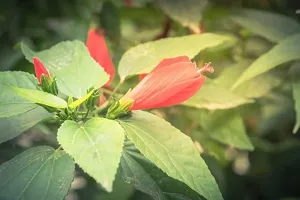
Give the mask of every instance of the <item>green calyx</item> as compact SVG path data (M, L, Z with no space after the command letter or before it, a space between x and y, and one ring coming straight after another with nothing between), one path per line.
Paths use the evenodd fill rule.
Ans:
M110 119L115 119L124 116L128 115L130 112L130 110L134 102L134 100L132 99L121 100L123 99L119 100L121 101L116 101L110 106L106 115L107 118Z
M58 95L58 89L55 78L50 78L47 76L43 74L42 73L41 79L41 83L40 85L43 91L49 93L53 94L54 95Z

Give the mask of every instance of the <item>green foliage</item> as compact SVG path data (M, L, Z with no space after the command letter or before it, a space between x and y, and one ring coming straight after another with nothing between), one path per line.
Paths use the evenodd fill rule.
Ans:
M232 20L242 26L258 35L259 35L273 42L279 42L289 36L296 33L300 33L300 24L295 20L289 17L282 15L260 10L248 9L241 9L233 13L231 17Z
M224 144L226 144L239 149L248 150L255 150L246 133L245 128L243 123L242 118L238 113L232 110L227 110L225 111L215 111L207 113L208 112L202 112L200 118L201 122L201 126L204 132L210 137L215 140Z
M93 118L82 124L77 123L73 121L67 121L58 129L58 141L62 146L66 152L72 156L82 169L92 177L108 191L112 191L112 186L119 163L123 146L124 136L124 131L120 125L115 121L102 118Z
M214 34L208 33L198 35L193 35L174 38L168 38L142 44L136 46L128 50L122 57L119 64L118 71L121 79L124 80L128 76L150 72L163 58L176 57L176 56L185 55L192 59L195 56L202 50L206 49L210 47L216 46L232 39L232 38L225 36Z
M200 22L202 18L202 14L204 10L207 6L209 1L205 0L184 0L186 1L178 0L156 0L158 6L168 15L173 19L177 21L183 25L183 26L188 27L192 30L197 33L201 33L200 26Z
M49 113L44 109L39 106L38 106L24 113L5 118L0 118L0 125L2 132L1 130L0 139L0 143L4 142L13 138L17 136L28 129L32 127L43 120L52 116L50 113Z
M55 151L52 147L42 146L40 147L32 148L15 157L11 160L1 165L0 170L0 198L13 200L22 199L47 199L60 200L65 197L71 185L73 178L73 174L75 166L73 160L63 151L59 150Z
M40 59L45 66L50 72L52 76L55 76L57 80L57 84L59 91L69 96L79 98L84 96L89 88L93 87L97 89L102 86L108 81L109 77L104 71L102 67L90 56L88 50L82 42L76 40L74 41L70 41L62 42L52 47L48 50L46 50L39 52L35 52L29 49L26 45L22 44L22 50L27 60L31 62L34 56Z
M300 41L300 34L296 34L285 39L280 42L268 52L264 54L261 56L256 60L243 72L239 78L231 88L235 88L242 83L270 70L279 65L291 61L300 59L300 54L298 53L300 50L299 39Z
M0 118L5 117L9 117L27 112L37 107L34 103L26 99L21 97L14 92L11 87L12 86L25 88L30 89L36 89L37 85L37 80L31 75L27 73L23 72L0 72L0 92L1 90L0 97Z
M44 105L55 108L66 108L67 106L67 102L64 100L56 96L52 95L52 94L37 90L27 89L23 88L11 87L12 90L18 95L35 103Z
M226 89L221 86L214 83L211 80L207 79L205 83L202 87L195 95L185 102L182 104L198 108L205 108L210 110L223 109L227 109L236 107L244 104L251 103L254 101L234 93Z
M207 199L222 199L222 196L214 179L214 178L209 171L205 163L200 156L198 151L193 145L191 139L165 121L149 113L141 111L134 111L131 118L122 120L119 121L125 130L127 136L146 157L168 175L183 182L203 196ZM151 126L151 129L147 128Z
M196 192L192 190L183 183L174 179L170 177L158 168L152 163L138 152L136 148L128 141L122 154L121 162L122 170L123 177L125 181L133 185L137 189L148 194L157 200L172 199L184 199L188 200L193 199L197 200L202 199Z

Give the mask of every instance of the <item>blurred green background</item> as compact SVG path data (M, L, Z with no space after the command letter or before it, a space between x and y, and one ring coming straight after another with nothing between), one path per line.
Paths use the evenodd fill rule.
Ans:
M271 49L281 38L273 31L289 30L289 24L282 23L275 18L268 20L265 29L250 21L265 21L265 17L243 9L248 8L271 12L275 15L281 14L298 23L300 18L300 1L296 0L174 0L136 0L128 1L114 0L110 1L92 0L81 1L77 0L11 0L1 2L0 10L0 70L21 70L33 73L33 66L24 59L18 45L22 40L35 50L43 50L63 40L86 40L87 31L92 24L96 24L105 29L109 47L116 67L124 52L137 44L170 36L180 36L203 32L211 32L233 35L236 39L235 43L201 52L195 60L199 64L210 61L215 67L216 72L211 77L226 88L230 88L239 71L243 71L254 60ZM296 116L291 88L293 77L298 77L297 63L288 63L261 76L256 83L240 89L239 93L246 97L255 98L255 103L240 106L236 105L229 109L211 112L204 109L197 109L181 106L151 111L166 119L186 134L191 136L215 177L226 200L250 200L254 199L287 200L300 199L300 148L299 133L292 134ZM120 171L117 176L113 192L109 194L105 192L89 177L77 167L76 176L66 200L86 199L91 200L132 200L153 199L148 195L137 190L122 179ZM56 145L55 136L57 124L48 122L36 126L17 138L0 145L0 162L5 162L29 147L44 144ZM256 150L252 151L242 144L243 137L248 137ZM137 78L132 78L123 89L124 93L133 83L137 83ZM219 101L228 101L220 96L216 96ZM242 132L248 136L234 137ZM241 144L242 148L232 144ZM173 187L172 182L168 187Z

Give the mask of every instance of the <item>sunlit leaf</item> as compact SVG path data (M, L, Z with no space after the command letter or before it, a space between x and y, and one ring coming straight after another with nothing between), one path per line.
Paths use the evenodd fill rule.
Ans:
M238 86L246 81L247 81L259 75L272 69L281 64L291 61L300 59L300 53L299 55L300 49L300 34L296 34L296 35L291 36L280 42L268 52L264 54L261 56L256 60L243 72L239 78L232 87L232 89L236 88Z
M232 20L239 24L239 25L244 27L259 35L268 39L274 42L278 42L293 34L300 32L300 24L294 19L277 13L273 13L265 11L260 10L248 9L240 9L231 16Z
M256 98L264 96L274 88L278 86L279 86L282 81L279 76L275 73L268 72L268 73L263 74L252 79L247 81L240 85L232 91L234 93L247 98ZM222 87L227 88L225 89L230 89L243 72L251 64L251 60L243 60L231 66L229 66L222 72L220 76L215 79L214 80L215 83Z
M102 118L93 118L82 124L80 124L74 121L65 121L63 125L59 129L57 139L67 153L71 155L79 166L105 188L109 193L112 189L112 186L119 163L123 146L124 136L124 129L115 121Z
M60 200L64 199L71 185L75 166L74 162L70 156L68 156L65 152L60 150L56 151L53 148L45 146L32 148L15 157L11 160L5 163L0 166L0 199L7 200L32 199L51 199Z
M15 87L11 87L11 88L14 92L20 96L33 102L39 104L45 105L56 108L66 108L67 106L67 102L64 100L52 94L37 90L28 89Z
M30 89L36 89L37 85L37 81L35 77L34 76L24 72L0 72L0 118L4 117L8 117L24 113L29 111L37 107L37 105L30 101L17 95L10 87L11 86L20 87Z
M203 34L197 34L188 36L169 38L159 40L138 45L130 49L123 55L119 64L118 71L120 78L124 80L128 76L137 74L146 73L150 72L161 60L165 58L185 55L191 58L197 55L200 51L210 47L216 46L232 39L231 37L208 33Z
M121 120L119 121L125 130L128 137L145 156L169 176L183 182L203 196L207 199L212 200L223 199L214 178L211 174L207 166L200 156L191 139L162 119L152 114L141 111L135 111L130 118Z
M218 85L214 83L211 80L207 79L206 80L202 87L195 95L185 102L182 104L185 105L200 108L205 108L211 110L224 109L233 108L244 104L251 103L254 101L234 93L222 87L222 85Z
M45 66L50 72L52 76L56 76L57 82L58 87L61 92L69 96L79 98L84 96L89 88L93 87L96 89L101 87L108 81L109 77L107 73L103 69L90 55L84 43L75 39L74 41L68 41L59 43L47 50L36 52L29 49L26 45L22 44L21 47L24 54L27 60L31 62L34 56L40 59Z

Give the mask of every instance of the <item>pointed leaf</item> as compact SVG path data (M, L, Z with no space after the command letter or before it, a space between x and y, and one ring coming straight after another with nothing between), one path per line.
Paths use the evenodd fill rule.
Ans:
M210 137L215 140L224 144L226 144L239 149L252 151L254 148L251 142L246 133L244 124L241 116L233 110L224 110L226 111L203 112L201 112L200 122L204 132Z
M1 90L0 97L0 118L4 117L8 117L24 113L29 111L37 107L37 105L30 101L17 95L10 87L11 86L20 87L30 89L36 89L38 83L37 82L36 78L32 75L28 73L14 71L16 72L0 72L0 92Z
M300 24L295 20L291 18L277 13L273 13L265 11L250 9L241 9L234 13L231 17L233 21L259 35L274 42L278 42L293 34L300 32Z
M108 81L109 77L107 73L103 69L90 55L84 43L77 40L72 41L68 41L59 43L47 50L39 52L35 52L29 49L26 45L22 44L21 47L24 54L27 60L31 62L34 56L40 59L45 66L50 72L52 76L56 76L57 82L58 87L61 92L69 96L79 98L84 96L89 88L93 87L96 89L101 87Z
M66 195L73 179L73 175L75 166L73 161L65 152L60 150L56 151L53 148L45 146L32 148L15 157L11 160L5 163L0 166L0 199L7 200L32 199L45 199L62 200Z
M170 176L185 183L191 188L209 200L214 200L223 199L214 178L211 174L206 164L200 156L191 139L162 119L152 114L141 111L134 111L131 118L120 120L121 124L125 130L128 137L145 156L152 162Z
M119 163L123 146L124 136L124 129L115 121L102 118L94 118L80 125L79 123L72 121L65 121L63 125L59 129L57 139L67 153L71 155L79 166L99 183L108 191L112 191L112 186Z
M160 8L169 16L183 25L183 26L188 27L192 30L197 33L201 33L200 27L200 23L202 16L202 14L204 10L208 4L208 0L184 0L186 1L178 0L156 0L159 7Z
M238 95L242 96L246 98L258 98L263 96L267 94L274 88L279 86L280 85L282 81L280 77L275 73L269 72L264 74L263 74L245 82L233 90L232 92ZM221 74L220 76L213 80L216 84L225 88L229 90L235 82L240 76L247 67L251 64L251 60L242 60L237 63L227 67Z
M197 34L188 36L178 37L163 39L138 45L128 50L122 57L119 64L118 71L120 78L124 80L128 76L138 74L147 73L151 71L161 60L165 58L185 55L191 58L197 55L200 51L210 47L216 46L221 44L225 42L229 42L232 38L225 36L214 34L207 33L203 34Z
M214 83L211 80L207 79L206 80L204 84L200 90L191 98L182 104L189 106L199 108L205 108L211 110L224 109L233 108L244 104L251 103L254 101L234 93Z
M33 102L39 104L45 105L56 108L66 108L67 106L67 102L64 100L60 98L49 93L43 92L43 91L27 89L23 88L12 87L10 88L20 96Z
M199 200L204 199L196 192L191 189L183 183L170 177L165 173L158 168L152 163L137 151L137 150L132 144L128 144L125 148L122 154L121 162L122 170L123 177L125 181L133 185L137 189L152 196L156 200L172 199ZM169 199L169 196L174 197Z
M5 118L0 118L0 130L6 130L1 132L0 137L0 143L4 142L8 140L12 139L33 126L45 119L52 116L50 113L49 113L43 108L39 106L37 106L34 108L24 113Z
M296 123L293 130L293 133L296 133L300 127L300 81L295 81L293 84L293 97L295 101L296 118Z
M268 52L265 54L261 56L256 60L246 69L235 83L232 88L233 89L244 82L272 69L281 64L291 61L300 59L300 53L299 55L300 49L300 34L296 34L296 35L291 36L280 42Z

